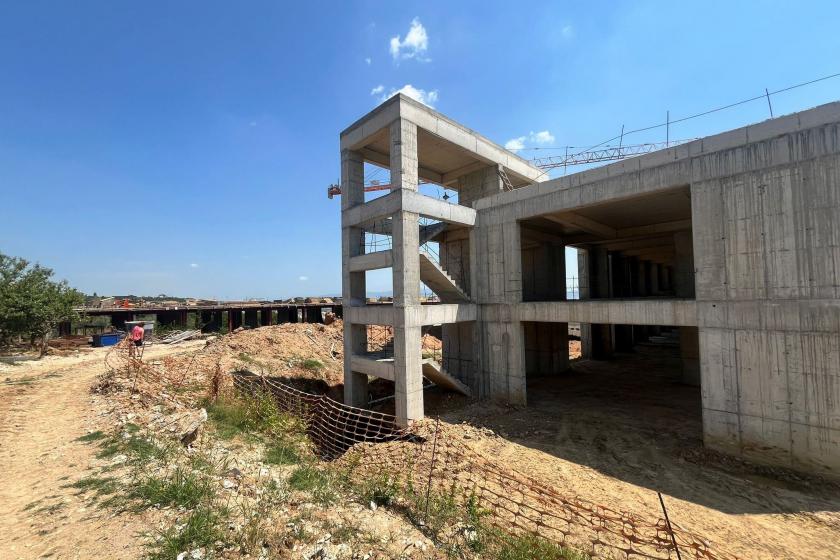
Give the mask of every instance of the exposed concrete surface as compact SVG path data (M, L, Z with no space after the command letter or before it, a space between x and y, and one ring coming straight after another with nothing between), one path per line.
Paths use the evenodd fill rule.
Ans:
M580 322L584 357L609 358L615 350L626 350L650 333L644 328L680 327L684 382L701 384L704 440L707 446L767 462L840 476L840 103L833 103L587 171L506 191L500 178L505 170L519 181L544 179L525 162L439 114L399 97L378 108L342 133L343 217L344 295L347 321L395 325L395 374L398 416L405 421L421 416L419 326L443 317L443 339L445 367L480 396L525 405L527 371L556 345L554 336L526 335L523 321L538 324ZM419 277L419 215L461 226L440 232L442 269L471 303L435 312L424 310L417 300ZM364 308L364 268L385 264L383 257L363 257L359 239L368 223L391 217L395 307L389 310ZM365 204L358 173L363 160L390 167L395 192ZM565 246L579 247L580 301L565 301L564 268L557 256ZM448 204L416 193L418 177L460 189L463 205ZM565 366L552 359L545 366L560 372ZM346 356L360 343L348 336Z

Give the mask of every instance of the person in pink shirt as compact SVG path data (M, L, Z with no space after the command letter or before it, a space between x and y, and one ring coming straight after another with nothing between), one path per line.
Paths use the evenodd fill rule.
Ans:
M143 346L144 342L144 336L145 332L143 326L138 324L133 327L130 333L131 343L129 347L130 351L130 356L134 357L137 347Z

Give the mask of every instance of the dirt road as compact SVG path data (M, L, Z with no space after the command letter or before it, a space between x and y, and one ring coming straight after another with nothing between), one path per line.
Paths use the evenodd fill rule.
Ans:
M104 371L103 359L106 349L98 349L74 358L50 358L13 367L5 366L0 371L0 471L3 475L0 485L0 559L60 558L138 558L142 553L140 533L145 530L141 517L125 514L116 516L106 509L92 508L71 484L91 474L99 461L95 458L97 447L76 440L92 430L110 428L109 420L103 414L107 408L104 399L90 394L90 387L97 375ZM151 357L186 350L187 344L174 347L150 348L147 355Z

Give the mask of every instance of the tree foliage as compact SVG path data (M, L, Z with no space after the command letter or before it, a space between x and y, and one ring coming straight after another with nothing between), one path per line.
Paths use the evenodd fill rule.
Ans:
M37 264L32 264L24 259L8 256L0 253L0 345L7 345L16 337L27 337L33 345L40 340L41 356L45 353L50 335L60 322L71 320L77 316L73 308L82 304L84 299L82 294L68 285L66 281L56 281L52 279L53 270Z

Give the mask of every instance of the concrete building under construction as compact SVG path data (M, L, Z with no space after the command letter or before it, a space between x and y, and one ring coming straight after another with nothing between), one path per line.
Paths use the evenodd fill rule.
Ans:
M568 323L579 323L584 360L618 360L638 342L667 331L679 351L682 382L699 386L704 443L709 447L770 463L823 472L840 470L840 103L834 103L548 181L545 171L418 102L397 94L341 133L343 292L345 327L345 399L350 405L366 406L369 375L394 381L397 421L404 423L423 417L423 377L461 387L476 397L526 405L529 377L561 374L569 368ZM366 306L366 272L383 268L393 269L393 306ZM366 201L364 190L365 162L391 170L391 193ZM393 356L385 359L368 352L366 325L384 325L393 328ZM423 326L443 324L443 359L429 360L420 351ZM420 180L458 191L458 204L419 194ZM365 252L365 235L371 233L391 235L389 250ZM421 282L437 294L441 304L420 305ZM580 300L567 300L567 275L578 276ZM578 249L577 271L566 271L565 247ZM420 249L427 241L439 242L439 259Z

